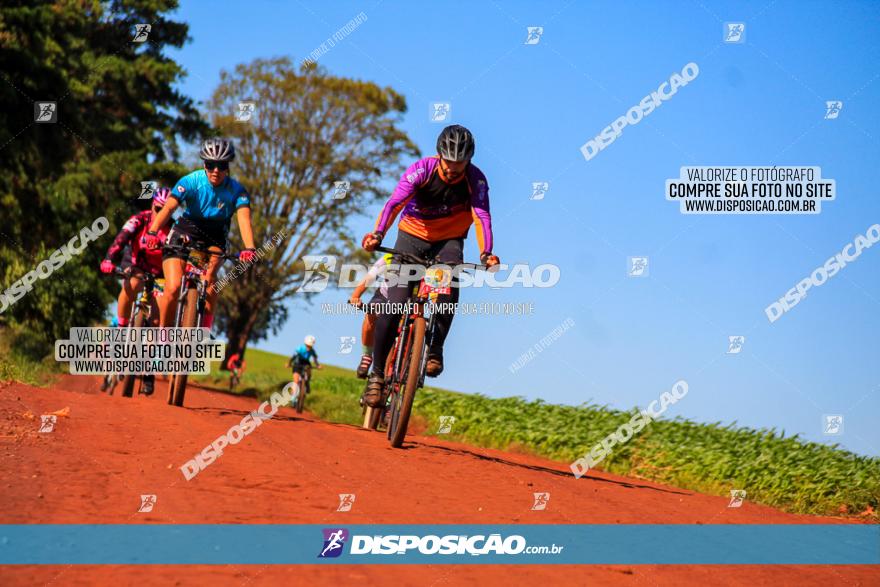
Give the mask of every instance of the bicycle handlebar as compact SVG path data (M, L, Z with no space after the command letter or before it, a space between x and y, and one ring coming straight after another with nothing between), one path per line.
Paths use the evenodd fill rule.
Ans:
M430 267L437 264L446 264L439 261L435 258L431 259L424 259L410 253L387 247L379 246L374 250L381 252L388 253L399 256L404 260L411 261L426 267ZM459 267L468 266L469 268L486 270L490 268L481 263L468 263L464 262L458 265Z
M198 251L208 255L221 257L227 260L238 260L240 253L232 254L227 254L224 252L218 252L198 249L193 247L182 245L171 245L165 244L164 248L178 251L188 254L193 251Z
M119 267L114 267L112 274L117 277L126 278L132 277L131 266L124 270ZM158 277L152 273L148 271L140 270L143 272L136 276L140 279L142 279L145 281L153 281Z

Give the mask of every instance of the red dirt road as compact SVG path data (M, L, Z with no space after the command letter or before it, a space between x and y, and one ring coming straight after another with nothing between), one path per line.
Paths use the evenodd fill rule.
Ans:
M741 524L760 523L850 523L840 519L793 515L746 502L740 509L727 509L727 499L601 473L576 481L566 464L416 436L410 438L404 450L390 449L384 435L345 425L327 423L283 409L189 482L178 468L257 406L257 400L194 389L188 390L185 409L165 405L165 386L160 382L153 398L107 397L97 392L97 379L68 376L48 390L15 383L0 387L0 523L122 523L141 524L274 523L345 524L368 523L535 523L540 524L619 523ZM95 566L0 567L0 585L176 584L199 585L345 584L363 580L379 585L457 585L534 584L538 581L585 585L880 585L880 566L460 566L227 566ZM59 417L54 432L39 435L39 415L70 408L69 417ZM340 492L357 494L351 512L336 512ZM141 494L157 494L157 504L151 513L138 513ZM532 512L533 492L550 492L548 509Z

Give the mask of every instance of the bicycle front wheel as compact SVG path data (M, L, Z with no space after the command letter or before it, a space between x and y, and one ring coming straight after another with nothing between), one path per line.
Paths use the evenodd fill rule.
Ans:
M297 396L295 405L295 409L298 414L303 412L306 393L306 389L305 388L306 384L303 378L301 376L297 392Z
M401 363L404 371L399 379L402 383L399 391L393 400L389 436L392 447L397 448L402 446L406 433L414 401L415 392L418 387L421 361L424 348L426 325L425 317L417 316L413 321L411 334L408 338L407 347Z
M135 383L138 376L131 374L127 374L122 380L122 390L121 392L123 397L132 397L133 395ZM140 308L136 306L134 318L132 324L132 328L140 328L144 326L146 315L144 311Z
M180 325L179 326L185 328L193 328L197 326L198 316L198 301L199 293L196 288L191 288L186 291L185 304ZM183 407L188 375L184 374L176 374L173 380L171 392L173 397L172 402L174 406Z

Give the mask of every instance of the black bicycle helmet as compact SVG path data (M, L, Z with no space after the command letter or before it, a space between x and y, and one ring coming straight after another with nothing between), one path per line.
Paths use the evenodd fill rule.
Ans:
M473 157L475 149L475 143L472 133L466 128L460 125L450 125L443 129L438 138L437 143L437 152L445 160L454 162L467 161Z
M235 157L235 151L234 146L231 140L223 138L211 138L203 142L199 155L202 160L227 162L232 161Z

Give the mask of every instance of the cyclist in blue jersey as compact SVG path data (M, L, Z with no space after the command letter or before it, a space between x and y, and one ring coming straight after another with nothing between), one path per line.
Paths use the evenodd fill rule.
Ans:
M313 359L315 368L321 369L321 367L318 361L318 357L314 347L316 341L315 337L311 335L307 335L304 340L304 344L300 345L295 351L287 363L287 367L293 369L293 381L298 389L304 368L311 367Z
M165 290L160 307L160 322L163 327L172 326L176 312L179 291L186 261L185 255L172 247L185 245L190 249L220 253L225 252L232 216L236 216L241 236L246 248L240 253L239 259L244 262L254 261L255 251L251 221L250 198L243 185L229 176L229 162L235 158L234 145L229 139L214 138L204 141L199 156L204 162L204 167L185 176L177 182L161 212L155 216L144 239L147 248L156 249L162 244L157 231L182 203L186 208L169 232L163 251L163 269L166 281ZM206 277L208 295L205 315L201 326L211 328L217 292L212 287L221 263L221 256L211 256Z

